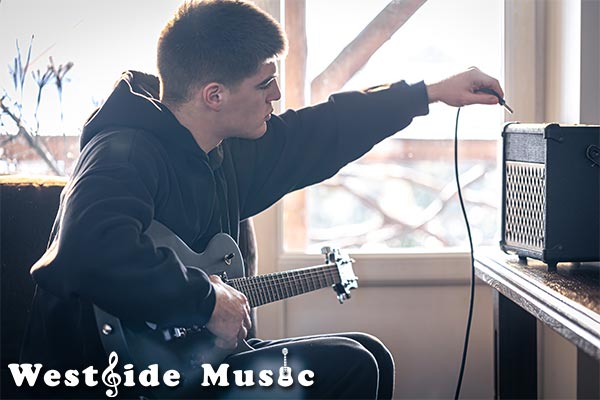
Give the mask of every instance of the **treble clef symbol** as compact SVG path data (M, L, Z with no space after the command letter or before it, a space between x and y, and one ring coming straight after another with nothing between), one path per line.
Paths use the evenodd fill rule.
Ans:
M104 384L110 388L106 392L107 397L116 397L118 393L117 387L121 382L121 376L113 371L118 362L118 355L114 351L109 354L109 366L103 371L102 376L102 380Z

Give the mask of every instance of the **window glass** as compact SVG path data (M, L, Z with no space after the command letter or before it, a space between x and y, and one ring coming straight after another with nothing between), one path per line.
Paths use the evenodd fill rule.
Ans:
M62 173L67 175L78 153L78 136L85 121L95 107L105 100L122 72L131 69L156 74L156 45L160 31L182 0L162 0L151 4L145 0L127 0L83 1L61 0L46 1L32 0L9 0L0 2L0 24L2 31L0 38L0 96L5 104L21 120L22 124L52 156ZM0 174L15 173L55 174L22 135L16 136L19 130L14 120L5 113L0 113ZM31 73L39 71L43 76L50 62L50 56L57 68L72 62L73 66L64 75L60 95L55 80L50 80L43 88L38 106L39 86ZM17 53L17 42L20 50L23 71L31 43L31 50L28 67L23 76L23 90L16 88L12 73Z
M428 250L466 246L466 234L456 194L453 165L453 139L456 109L442 104L432 104L429 116L416 118L408 128L379 144L364 157L342 169L335 177L319 185L288 196L283 205L283 222L284 250L295 252L318 252L323 245L332 245L367 252L384 252L423 248ZM410 83L421 81L432 83L473 66L500 79L502 75L502 0L427 0L395 34L372 55L367 64L344 85L342 90L359 89L403 79ZM503 120L503 110L496 106L471 106L462 110L459 126L459 169L475 245L490 244L496 242L498 198L499 194L496 170L497 143ZM390 3L386 0L307 0L306 15L307 48L306 98L310 99L310 84L361 31Z

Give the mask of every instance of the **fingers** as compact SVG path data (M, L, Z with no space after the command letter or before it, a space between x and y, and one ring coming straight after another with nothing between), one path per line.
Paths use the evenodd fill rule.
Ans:
M491 105L498 104L499 100L496 96L479 92L474 92L473 95L466 99L465 104L465 105L470 104L487 104Z
M209 281L210 279L211 283L219 285L224 283L223 282L220 276L216 275L209 275Z
M469 71L472 75L471 77L475 91L482 88L487 88L491 89L497 93L501 98L504 98L504 93L502 88L498 80L482 72L475 67L471 67ZM481 100L487 102L484 104L496 104L497 102L492 102L489 96L482 96Z
M235 349L240 341L244 340L247 336L248 332L247 328L243 324L236 333L235 330L233 333L227 334L222 333L221 335L216 335L214 341L215 346L225 349Z
M238 344L237 338L236 340L227 340L220 337L216 337L214 341L215 346L223 349L227 349L232 350L236 348Z
M243 325L246 329L248 332L252 327L252 323L250 315L250 308L248 304L247 308L243 321Z
M240 341L245 339L248 333L248 331L245 326L242 326L239 331L237 336L237 340Z
M246 338L248 333L252 326L252 323L250 315L251 310L248 302L246 300L245 305L245 310L244 317L242 321L242 324L239 331L238 332L238 340L242 340Z
M238 342L246 337L252 325L250 317L250 306L247 298L244 294L223 282L218 276L210 276L216 296L215 307L212 315L206 326L215 336L215 346L226 349L233 349L237 347Z
M494 90L499 94L501 98L504 98L505 96L502 88L498 80L493 78L492 77L490 81L488 87Z
M225 349L233 349L237 348L239 342L245 339L248 335L248 331L245 326L241 326L235 337L226 338L222 336L216 336L214 342L215 346Z
M485 74L475 67L471 67L470 69L464 72L450 77L442 81L433 84L427 85L427 92L430 103L438 101L441 101L449 105L459 107L472 104L499 104L499 99L491 93L484 93L480 91L482 88L492 89L503 99L504 93L498 81L494 78Z

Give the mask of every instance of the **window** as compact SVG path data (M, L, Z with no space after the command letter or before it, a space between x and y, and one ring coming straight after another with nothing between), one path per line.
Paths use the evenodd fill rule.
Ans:
M19 130L14 120L0 111L0 174L14 173L41 174L68 174L78 154L79 135L86 118L110 93L114 84L122 72L129 69L155 73L156 45L160 31L182 0L164 0L148 6L145 0L77 2L69 0L55 0L50 2L29 0L0 1L0 25L4 29L0 39L0 97L3 105L9 107L31 136L35 145L30 144ZM38 71L43 75L50 63L49 56L58 68L72 62L73 66L64 76L60 95L54 80L50 80L43 88L40 103L37 107L38 84L31 74ZM16 87L9 69L14 69L14 59L17 55L16 43L20 48L23 76L23 91ZM36 148L50 153L50 164L41 158ZM27 62L31 42L31 53L27 70L23 70Z
M56 170L51 170L27 141L17 135L16 124L3 114L0 121L0 173L68 173L78 153L78 135L86 117L109 93L120 73L129 68L155 73L155 44L161 28L181 1L164 1L154 7L145 7L145 1L77 3L61 0L46 4L27 0L16 2L0 2L0 22L7 32L0 39L0 65L12 65L18 39L23 61L33 34L31 65L25 77L23 98L13 88L12 78L6 69L0 71L0 96L8 94L11 101L22 102L22 120L41 148L47 148L55 161ZM430 116L417 118L410 127L383 142L362 159L346 167L334 178L316 187L288 196L282 205L283 249L290 252L316 252L324 244L366 252L383 252L422 248L433 249L451 248L465 244L465 232L456 201L452 165L452 139L455 109L442 105L432 105ZM391 38L376 51L364 66L337 90L353 90L400 79L431 82L475 64L490 75L502 76L502 0L427 0ZM502 110L498 107L472 106L462 112L459 130L461 177L476 244L493 244L497 226L496 142L502 121ZM391 2L387 0L306 0L306 32L308 51L303 82L305 98L311 99L311 83L358 34ZM73 68L65 75L60 102L55 84L46 85L36 116L37 86L31 75L32 71L45 70L51 56L57 65L73 62ZM278 9L281 0L257 0L259 6ZM291 51L287 61L286 74L297 64ZM288 8L302 2L293 0L284 2Z
M362 158L344 168L332 179L287 197L283 203L283 246L285 252L317 252L324 245L347 248L355 252L377 253L394 252L400 249L446 249L465 245L466 234L457 199L453 171L453 138L456 109L445 105L433 104L429 116L416 118L407 129L384 141ZM502 36L503 22L503 0L497 0L428 0L373 54L365 65L344 84L341 90L353 90L402 79L412 83L422 80L432 83L474 65L491 75L501 78L503 62ZM497 143L503 120L501 107L471 106L462 111L459 126L459 166L464 196L470 219L475 245L495 244L498 227L499 184L496 171ZM306 0L306 39L307 49L305 83L307 99L313 98L314 80L334 59L390 2L386 0L369 1L349 0L340 1ZM286 66L286 71L296 68L293 58Z

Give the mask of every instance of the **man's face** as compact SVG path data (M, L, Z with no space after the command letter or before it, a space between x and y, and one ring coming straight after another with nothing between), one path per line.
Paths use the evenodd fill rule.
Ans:
M280 99L281 95L277 80L277 70L275 62L269 62L262 65L257 73L245 79L235 88L228 91L227 99L222 110L224 128L226 137L237 137L249 139L258 139L266 132L266 122L270 117L273 110L272 102Z

